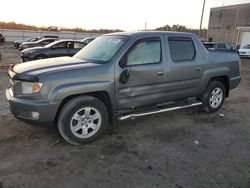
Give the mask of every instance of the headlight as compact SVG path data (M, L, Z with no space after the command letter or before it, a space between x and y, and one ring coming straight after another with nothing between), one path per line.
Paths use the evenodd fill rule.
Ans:
M39 92L41 89L43 84L42 83L34 82L21 82L21 93L24 94L30 94Z

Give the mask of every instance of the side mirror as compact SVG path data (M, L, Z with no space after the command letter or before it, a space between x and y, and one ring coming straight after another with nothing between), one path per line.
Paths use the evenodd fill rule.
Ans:
M123 56L119 63L120 66L123 70L127 65L127 56L125 56L127 55Z
M119 82L123 84L126 84L128 82L130 75L130 70L127 68L125 68L121 73L120 75Z

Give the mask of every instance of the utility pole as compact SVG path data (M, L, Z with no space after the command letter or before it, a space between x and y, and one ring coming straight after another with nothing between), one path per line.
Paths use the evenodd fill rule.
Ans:
M204 11L206 0L203 1L203 6L202 11L200 23L199 33L199 37L201 37L201 34L202 24Z

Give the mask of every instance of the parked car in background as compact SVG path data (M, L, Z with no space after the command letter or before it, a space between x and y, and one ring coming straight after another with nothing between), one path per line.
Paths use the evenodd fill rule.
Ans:
M5 40L5 36L4 38L3 34L0 33L0 42L4 42Z
M33 42L24 42L19 46L19 50L21 51L27 48L42 46L44 46L53 42L57 40L56 38L46 38Z
M87 44L88 44L94 40L96 38L94 37L88 37L81 40L81 42L83 42Z
M18 119L35 124L57 123L59 132L65 140L72 144L80 144L92 141L102 135L110 122L173 110L201 105L205 111L210 113L218 111L231 90L237 87L241 81L240 70L240 58L236 52L207 51L195 34L189 33L167 32L143 32L127 33L110 33L99 37L85 47L72 57L62 57L45 59L14 65L9 69L10 83L9 87L6 91L6 95L11 111Z
M37 40L39 40L47 38L53 38L58 39L60 38L56 35L42 35L38 37Z
M34 42L42 39L49 38L53 38L58 39L58 36L54 35L42 35L38 37L31 37L24 40L18 40L14 41L13 47L15 48L19 48L20 45L24 42Z
M84 47L86 46L86 44L80 41L72 40L59 40L61 41L56 41L49 44L43 47L35 47L26 49L21 52L21 57L23 61L24 62L38 59L42 59L54 57L67 56L72 56L75 54Z
M203 42L203 44L207 49L214 50L219 50L232 51L235 49L230 45L226 43L209 42Z
M24 40L18 40L14 41L13 47L17 49L17 47L18 49L20 45L24 42L33 42L37 41L37 37L32 37L28 38Z
M248 45L244 45L242 48L238 49L239 56L242 57L250 57L250 44L246 44Z

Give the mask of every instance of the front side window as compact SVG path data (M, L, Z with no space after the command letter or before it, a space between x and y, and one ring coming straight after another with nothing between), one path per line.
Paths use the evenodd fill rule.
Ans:
M169 37L168 39L171 56L173 61L177 62L184 61L190 61L194 59L196 53L194 45L192 39L188 37Z
M67 42L62 42L60 43L59 43L53 46L53 48L66 48L67 46Z
M118 51L123 45L126 41L128 37L126 36L115 36L110 35L109 37L108 35L106 36L99 37L90 43L76 54L74 57L88 61L95 61L102 62L106 62L112 59L112 58Z
M137 65L144 64L159 63L161 60L161 45L160 38L154 38L150 39L145 39L138 42L134 45L127 55L127 65Z

